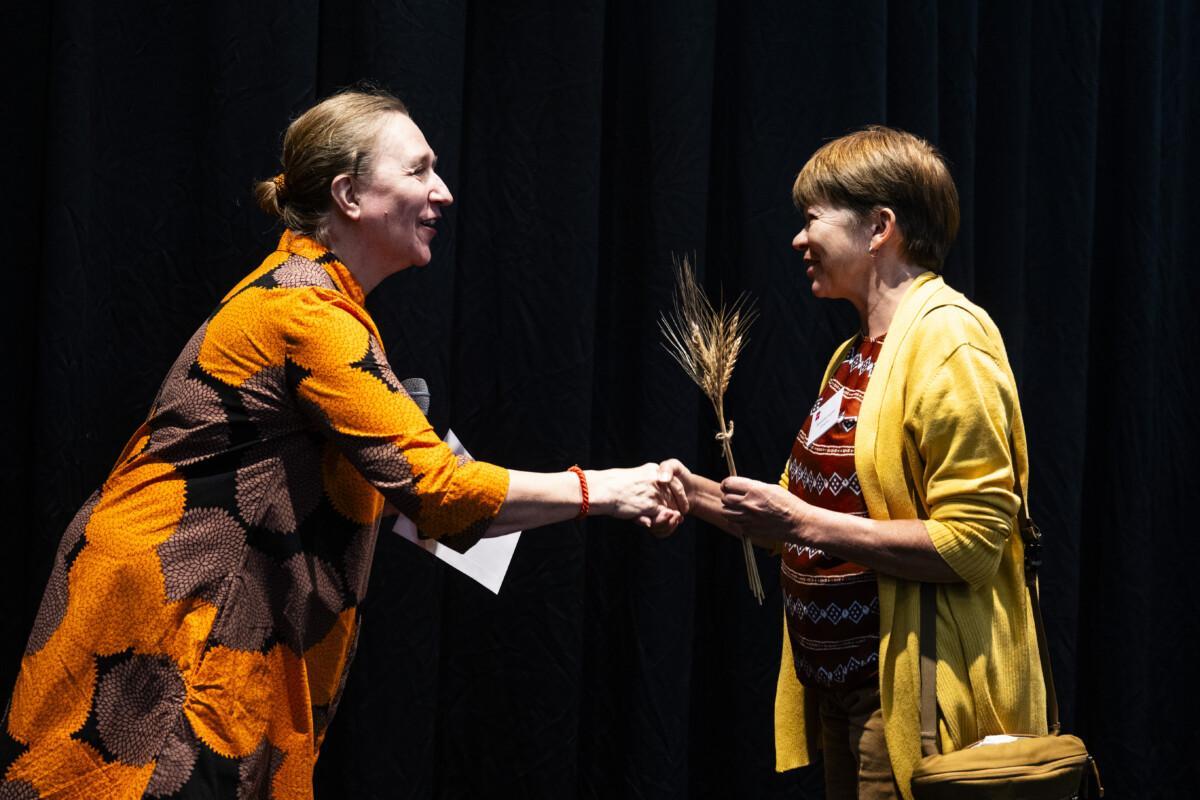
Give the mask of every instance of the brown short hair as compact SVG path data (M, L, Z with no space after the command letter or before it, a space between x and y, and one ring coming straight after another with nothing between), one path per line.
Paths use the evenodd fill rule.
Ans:
M904 251L914 264L939 272L944 259L957 234L960 220L958 193L945 161L936 148L924 139L903 131L874 125L828 142L816 151L799 173L793 187L793 200L802 209L818 203L849 209L861 218L876 208L892 208L903 236Z
M281 160L283 169L275 178L256 182L254 192L259 207L268 214L279 217L288 228L313 237L325 244L327 218L332 202L330 187L333 180L339 174L359 175L369 173L376 139L386 115L393 113L408 115L407 107L397 98L384 90L369 87L345 90L322 101L302 114L289 125L284 136Z

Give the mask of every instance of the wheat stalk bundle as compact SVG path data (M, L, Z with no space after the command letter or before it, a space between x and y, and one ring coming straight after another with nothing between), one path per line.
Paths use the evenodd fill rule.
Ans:
M661 316L659 323L664 339L664 347L708 398L716 415L719 427L716 439L721 443L729 474L737 475L731 447L734 426L732 420L725 422L724 399L738 357L747 340L746 332L758 314L744 293L728 308L723 301L715 307L698 284L693 267L687 258L675 259L676 275L676 293L672 312ZM762 604L764 595L750 539L741 536L748 584L756 599Z

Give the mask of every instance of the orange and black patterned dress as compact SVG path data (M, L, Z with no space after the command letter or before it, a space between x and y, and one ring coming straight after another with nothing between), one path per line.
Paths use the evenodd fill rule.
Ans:
M384 496L429 534L460 550L473 544L495 518L507 492L508 472L496 466L458 460L434 433L391 371L356 281L336 257L311 239L286 232L276 252L234 288L192 338L171 369L149 414L101 488L85 503L63 536L0 735L2 798L126 798L149 797L310 798L317 751L339 697L353 650Z

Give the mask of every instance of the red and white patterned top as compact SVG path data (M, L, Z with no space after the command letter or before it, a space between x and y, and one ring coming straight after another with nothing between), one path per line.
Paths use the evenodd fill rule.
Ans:
M802 545L788 544L782 552L781 579L787 623L798 679L807 686L849 688L860 685L877 675L880 624L878 583L874 571ZM860 338L828 382L797 434L787 466L788 490L812 505L848 514L868 516L856 470L854 456L856 424L861 402L883 343L883 336L876 339ZM827 402L837 403L840 394L840 410L828 428L817 422L815 440L809 441L815 418ZM831 407L821 417L833 412Z

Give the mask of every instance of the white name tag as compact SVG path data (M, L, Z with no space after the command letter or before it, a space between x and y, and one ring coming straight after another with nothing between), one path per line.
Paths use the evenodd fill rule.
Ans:
M812 420L808 436L808 441L813 443L817 440L841 420L841 408L844 396L844 390L839 388L836 393L827 399L820 407Z

